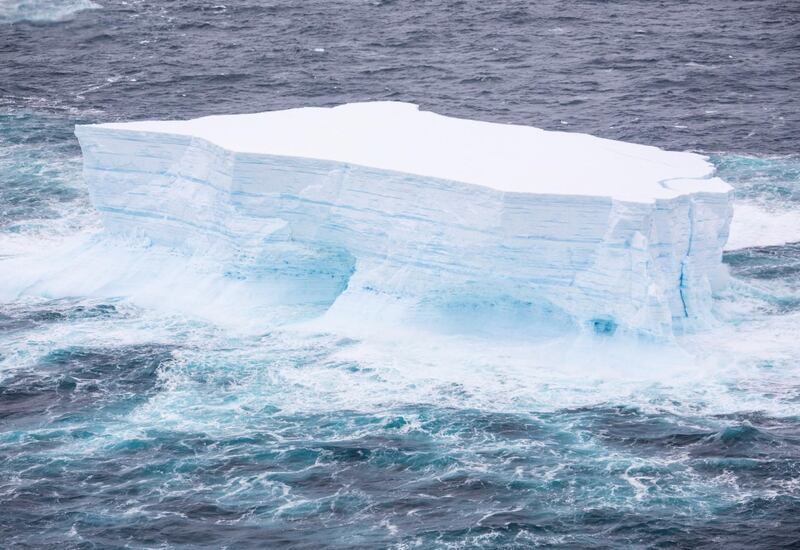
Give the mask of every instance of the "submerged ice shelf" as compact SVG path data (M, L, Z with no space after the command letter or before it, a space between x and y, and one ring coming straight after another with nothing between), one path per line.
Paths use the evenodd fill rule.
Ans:
M250 300L274 303L312 301L322 304L329 314L359 319L392 319L459 329L496 324L525 331L583 329L601 333L627 332L663 337L710 321L712 293L727 283L721 257L731 218L732 189L713 174L713 166L702 156L576 134L444 117L405 103L374 102L243 115L215 116L186 121L110 123L77 127L90 193L109 233L144 237L155 245L216 259L225 277L251 285Z

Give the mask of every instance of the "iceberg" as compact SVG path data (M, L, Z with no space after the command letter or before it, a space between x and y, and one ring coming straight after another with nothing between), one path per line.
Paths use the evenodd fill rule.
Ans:
M44 22L53 22L69 20L78 12L86 10L100 9L101 6L90 0L3 0L0 4L0 24L16 23L21 21Z
M302 108L253 114L212 116L190 120L111 123L76 126L90 195L108 233L136 237L186 255L213 257L226 277L238 281L272 281L250 299L268 299L282 281L285 300L323 302L328 315L344 315L363 323L388 320L461 330L495 325L531 333L571 330L601 335L634 334L660 339L713 323L712 295L727 285L727 273L721 261L732 215L732 191L704 156L576 134L447 117L400 102L365 102L326 108Z

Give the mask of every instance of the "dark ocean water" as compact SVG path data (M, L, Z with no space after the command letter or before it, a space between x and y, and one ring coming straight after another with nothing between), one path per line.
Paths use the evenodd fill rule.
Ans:
M0 548L409 548L648 547L789 548L800 546L800 95L800 4L791 1L449 2L358 1L304 2L98 0L0 0L0 294L6 297L0 305ZM681 339L686 357L665 362L649 354L627 354L627 369L610 368L601 352L591 364L538 364L527 349L487 342L381 343L273 329L245 336L209 323L136 305L127 300L36 295L6 296L3 282L12 277L2 260L98 230L80 173L80 152L72 133L75 122L181 117L339 103L372 99L409 100L440 113L574 131L710 154L721 175L737 188L737 247L724 255L734 278L730 291L715 298L720 327Z

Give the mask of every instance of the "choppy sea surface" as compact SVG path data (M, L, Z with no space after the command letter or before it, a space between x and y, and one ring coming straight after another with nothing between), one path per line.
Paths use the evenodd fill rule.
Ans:
M800 5L793 1L529 2L408 1L0 0L0 548L407 548L654 547L787 548L800 546L800 36ZM356 339L331 331L272 326L248 332L118 297L101 298L71 294L68 284L76 277L91 277L93 266L65 277L61 296L6 293L3 281L36 274L10 273L4 259L45 254L101 231L82 181L80 152L73 134L74 123L258 111L370 99L408 100L445 114L573 131L708 154L737 192L734 226L725 260L733 277L731 289L714 299L719 326L681 338L671 352L613 347L572 355L558 339L546 344L473 337L388 334Z

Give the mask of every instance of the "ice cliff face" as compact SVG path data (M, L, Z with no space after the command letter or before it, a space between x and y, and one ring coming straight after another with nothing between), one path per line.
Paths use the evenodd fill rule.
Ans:
M704 157L573 134L455 119L417 110L413 104L365 103L335 107L207 118L180 122L150 122L80 126L75 129L83 150L85 174L94 203L110 233L143 236L156 246L215 257L226 278L253 283L252 300L267 299L277 280L285 283L286 299L324 302L331 312L366 322L389 319L460 329L495 324L533 332L574 329L602 334L631 333L661 338L711 321L711 295L726 283L721 257L731 217L731 191Z

